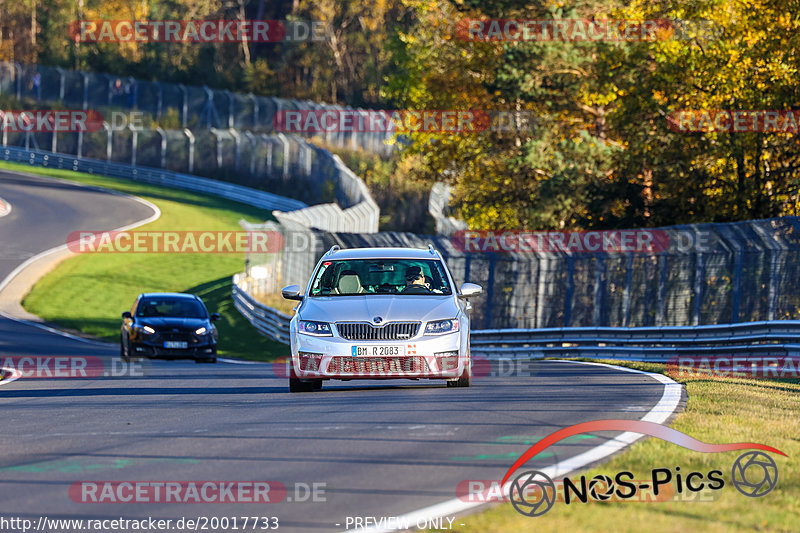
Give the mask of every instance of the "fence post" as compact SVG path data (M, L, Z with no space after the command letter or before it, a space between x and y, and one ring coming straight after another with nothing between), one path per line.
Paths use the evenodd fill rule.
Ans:
M160 119L162 115L163 99L163 87L161 82L155 82L157 87L157 100L156 119Z
M705 254L701 252L697 252L695 258L695 272L693 296L694 298L692 316L692 325L696 326L699 325L700 321L701 308L703 295L703 287L705 268Z
M188 89L182 84L177 85L182 92L182 106L181 110L182 122L182 128L187 129L188 113Z
M234 139L235 144L234 157L234 166L235 170L239 171L239 167L241 144L241 137L234 127L230 127L229 131L231 135Z
M485 317L484 328L488 330L491 326L491 322L493 307L494 283L496 260L496 255L492 252L489 256L489 275L487 283L487 295Z
M195 141L195 137L189 129L185 127L184 132L187 137L189 141L189 152L188 169L188 173L192 174L194 169L194 161Z
M629 253L626 257L626 274L624 291L623 296L623 327L629 327L630 323L630 308L632 288L633 268L633 255Z
M257 147L255 135L250 131L245 131L244 134L248 140L250 144L251 148L251 156L250 160L249 173L252 177L255 173L255 160Z
M741 293L741 289L743 264L743 251L740 246L736 252L734 258L734 270L732 294L732 310L731 323L738 323L740 319Z
M82 109L87 111L88 107L88 88L89 78L88 73L84 72L80 72L82 79L83 84L82 91L83 89L82 100Z
M657 298L657 303L656 326L664 326L665 324L666 287L667 275L668 270L667 265L667 255L665 254L659 256L659 274Z
M166 161L167 141L166 133L160 126L156 128L156 132L160 135L161 139L160 168L164 169L166 165Z
M136 167L136 154L138 147L138 131L132 124L128 124L128 127L132 133L131 148L131 166Z
M256 128L258 124L259 112L259 106L257 97L251 92L247 96L252 99L253 103L253 109L252 128Z
M103 121L103 127L107 133L106 159L107 161L111 160L113 137L113 133L107 121Z
M16 90L16 99L21 101L21 92L22 74L21 65L14 60L13 64L15 72Z
M221 134L218 129L211 127L210 132L214 135L215 139L216 150L216 168L219 169L222 167L222 156L221 137L220 139Z
M58 133L56 128L54 128L51 135L52 135L51 140L51 152L57 153L57 133Z
M597 254L595 257L595 273L593 297L593 326L597 327L601 325L603 314L603 310L605 298L605 285L603 281L603 275L605 271L605 254Z
M574 295L574 255L570 252L567 257L567 263L566 286L564 302L564 327L569 327L571 322L572 303ZM541 305L543 302L537 302L537 305Z
M235 126L234 113L234 98L233 93L229 90L225 90L224 92L228 98L229 103L228 108L228 128L232 130Z
M63 102L65 94L65 70L59 67L55 67L55 69L59 74L59 100Z

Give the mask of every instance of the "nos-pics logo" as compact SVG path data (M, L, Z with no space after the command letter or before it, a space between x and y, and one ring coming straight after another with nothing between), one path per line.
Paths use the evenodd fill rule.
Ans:
M773 458L764 451L786 456L783 452L767 445L752 443L711 444L700 441L674 429L652 422L625 420L600 420L570 426L549 435L529 448L507 471L500 485L507 488L509 499L516 510L525 516L534 517L547 513L558 500L567 504L594 501L624 500L642 501L635 497L642 491L651 491L656 497L666 489L679 493L722 490L726 484L722 470L698 471L681 471L680 467L652 469L648 479L634 479L634 474L625 470L610 476L601 474L588 479L584 476L574 479L566 477L557 485L546 471L528 470L519 474L509 483L511 476L526 462L553 444L573 435L601 431L624 431L652 436L697 452L706 453L716 453L746 449L752 450L737 457L730 470L730 483L744 496L755 498L764 496L774 489L778 481L778 468Z

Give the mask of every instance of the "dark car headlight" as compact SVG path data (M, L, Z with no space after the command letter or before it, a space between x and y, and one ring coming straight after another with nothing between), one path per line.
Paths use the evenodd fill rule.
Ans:
M446 320L441 320L428 322L425 329L425 335L438 335L455 332L459 331L459 323L458 319L448 319Z
M332 336L331 324L323 322L307 321L300 320L298 324L299 333L314 336Z

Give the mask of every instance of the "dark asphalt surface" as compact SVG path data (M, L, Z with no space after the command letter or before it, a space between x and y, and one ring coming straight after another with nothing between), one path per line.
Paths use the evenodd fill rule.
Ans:
M146 375L78 379L22 379L0 387L0 516L29 518L149 518L278 516L281 531L341 531L347 516L395 516L455 498L459 481L499 479L531 442L570 424L604 418L639 419L661 399L663 386L648 377L604 367L556 362L534 362L497 376L476 377L470 389L447 389L442 382L332 382L313 394L289 394L282 373L273 364L232 364L202 365L184 361L148 361L132 368ZM64 242L65 235L75 229L110 229L151 215L148 208L129 199L0 172L0 196L14 204L13 214L0 219L0 245L19 255L0 259L0 279L29 255ZM70 498L69 486L80 481L278 481L288 488L288 499L271 504L77 503ZM98 355L109 369L118 356L118 348L80 342L0 318L0 355ZM595 447L614 435L603 434L554 445L549 456L535 459L528 465L541 468ZM296 501L315 482L322 501ZM455 523L466 523L470 517L461 517Z

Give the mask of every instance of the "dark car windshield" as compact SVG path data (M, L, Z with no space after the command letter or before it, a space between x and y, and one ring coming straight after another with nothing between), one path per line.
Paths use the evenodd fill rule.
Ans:
M207 318L207 313L204 307L200 301L182 298L148 298L141 299L136 310L136 317L163 317L186 318Z
M440 260L394 259L325 260L315 274L310 293L311 297L330 296L343 296L384 294L409 295L451 295L452 291L443 266Z

